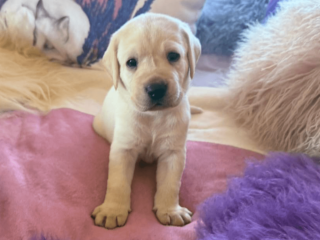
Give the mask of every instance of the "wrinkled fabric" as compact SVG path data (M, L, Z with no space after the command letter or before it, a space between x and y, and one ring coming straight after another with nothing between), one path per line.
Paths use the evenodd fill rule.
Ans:
M190 240L196 239L195 229L197 214L195 214L191 223L183 227L176 227L164 226L159 223L152 211L154 195L156 190L156 164L151 164L143 167L137 164L133 180L131 202L132 211L125 226L114 230L108 230L95 226L90 216L94 208L103 202L106 190L108 167L109 144L95 133L92 127L93 116L68 109L59 109L51 112L45 116L39 116L23 113L15 113L0 117L0 239L23 240L41 236L46 239L91 240L107 239L128 240L148 240L179 239ZM220 193L225 190L228 177L241 175L247 157L261 158L262 155L233 147L201 142L187 142L187 161L182 180L180 195L180 204L194 212L199 204L214 193Z

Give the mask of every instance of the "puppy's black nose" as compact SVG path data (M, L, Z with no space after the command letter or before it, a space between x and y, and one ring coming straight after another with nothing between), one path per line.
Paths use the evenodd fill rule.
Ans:
M163 83L152 83L154 84L147 85L145 88L145 90L151 99L151 100L156 101L161 100L165 95L167 91L167 85Z

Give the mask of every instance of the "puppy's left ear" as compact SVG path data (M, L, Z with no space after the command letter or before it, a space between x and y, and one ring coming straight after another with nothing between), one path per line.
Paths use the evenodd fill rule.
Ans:
M199 40L195 37L190 28L189 25L185 24L184 23L183 30L184 34L187 41L188 47L187 58L188 56L189 68L190 78L193 79L195 71L196 64L198 61L201 54L201 45Z
M103 63L111 76L113 81L113 84L116 91L117 89L120 78L120 67L117 56L118 48L118 39L116 35L114 35L116 34L112 35L109 45L103 57Z

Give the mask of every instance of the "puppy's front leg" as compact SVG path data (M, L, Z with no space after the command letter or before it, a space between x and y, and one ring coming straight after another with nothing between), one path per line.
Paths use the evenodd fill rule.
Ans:
M107 191L104 203L94 209L92 215L95 219L95 224L100 226L104 226L109 229L114 228L118 226L123 226L126 222L129 212L131 211L130 204L131 184L133 176L135 165L137 158L137 153L133 150L123 149L117 148L114 143L111 147L111 153L110 153L108 177Z
M185 164L185 149L180 151L171 151L160 158L158 163L157 170L157 191L155 197L155 201L153 210L156 210L156 215L158 219L162 224L167 225L182 226L186 224L191 222L191 217L192 213L186 208L181 207L179 204L179 192L181 183L181 179Z

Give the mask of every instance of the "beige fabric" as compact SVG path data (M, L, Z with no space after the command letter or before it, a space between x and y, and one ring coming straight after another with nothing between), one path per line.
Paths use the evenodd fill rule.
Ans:
M242 129L238 128L230 117L221 110L218 97L223 89L218 88L198 87L191 87L189 94L189 98L190 104L201 108L205 111L201 114L192 115L188 135L188 140L196 141L200 141L223 144L245 149L257 152L264 153L251 139L249 135Z
M152 3L151 7L150 12L155 13L159 13L169 15L169 16L177 18L184 22L188 23L194 34L196 31L196 23L200 15L205 2L205 0L156 0ZM139 0L133 15L134 16L137 10L141 8L145 2L145 0Z

